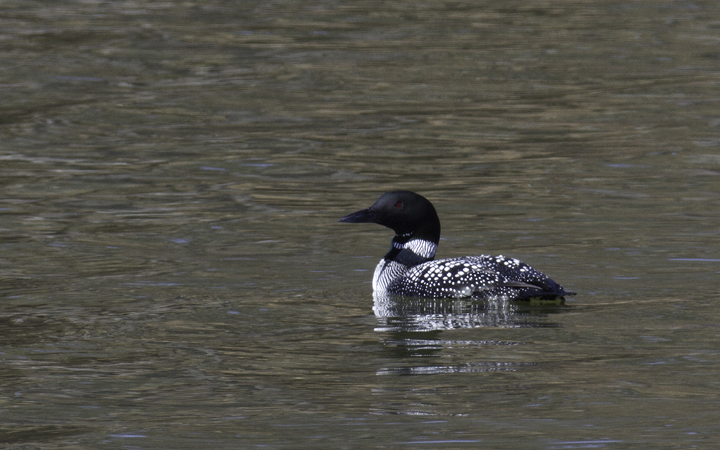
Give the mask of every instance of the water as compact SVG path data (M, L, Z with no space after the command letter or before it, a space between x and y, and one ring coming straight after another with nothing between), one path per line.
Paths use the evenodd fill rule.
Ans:
M711 2L354 3L326 2L22 2L2 3L2 51L0 257L0 443L11 448L717 448L720 401L718 338L718 153L718 6ZM444 225L439 257L487 253L519 257L580 294L565 305L478 308L464 303L405 302L376 317L370 283L373 268L388 246L391 233L379 226L339 224L337 218L372 203L384 190L415 189L434 201Z

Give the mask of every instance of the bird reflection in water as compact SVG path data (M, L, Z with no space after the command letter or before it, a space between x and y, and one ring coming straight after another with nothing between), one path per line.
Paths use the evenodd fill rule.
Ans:
M378 321L377 331L386 334L382 345L403 363L398 367L384 367L377 370L377 375L423 375L441 373L491 372L512 371L536 365L532 362L486 361L472 361L461 364L419 365L415 359L409 366L404 357L426 357L441 356L441 352L449 347L517 346L523 342L496 340L453 340L446 332L453 330L475 328L551 328L559 325L548 320L548 315L566 312L571 308L561 302L547 303L514 302L501 298L489 300L446 299L391 296L375 293L373 309Z

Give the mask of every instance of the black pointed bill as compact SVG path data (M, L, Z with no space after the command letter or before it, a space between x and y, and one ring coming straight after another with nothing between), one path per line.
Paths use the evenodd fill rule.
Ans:
M338 222L355 223L360 223L375 222L375 216L368 208L349 214L339 219Z

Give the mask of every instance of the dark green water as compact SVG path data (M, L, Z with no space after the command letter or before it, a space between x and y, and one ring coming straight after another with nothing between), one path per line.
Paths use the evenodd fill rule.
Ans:
M655 448L717 448L720 444L720 370L718 290L720 267L720 93L720 7L713 2L332 2L215 2L8 1L0 3L0 281L0 444L5 448ZM438 257L485 253L511 255L533 265L579 295L564 307L474 309L458 305L404 312L400 317L375 317L370 283L374 266L388 248L391 232L378 226L339 224L336 218L372 203L384 190L416 189L435 203L444 227Z

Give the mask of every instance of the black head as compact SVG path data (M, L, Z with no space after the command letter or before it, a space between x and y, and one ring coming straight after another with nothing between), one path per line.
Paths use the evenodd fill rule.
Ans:
M422 238L437 243L440 236L440 222L432 203L422 196L411 191L392 191L384 194L370 207L356 212L339 219L339 222L358 223L372 222L382 225L394 230L397 235Z

